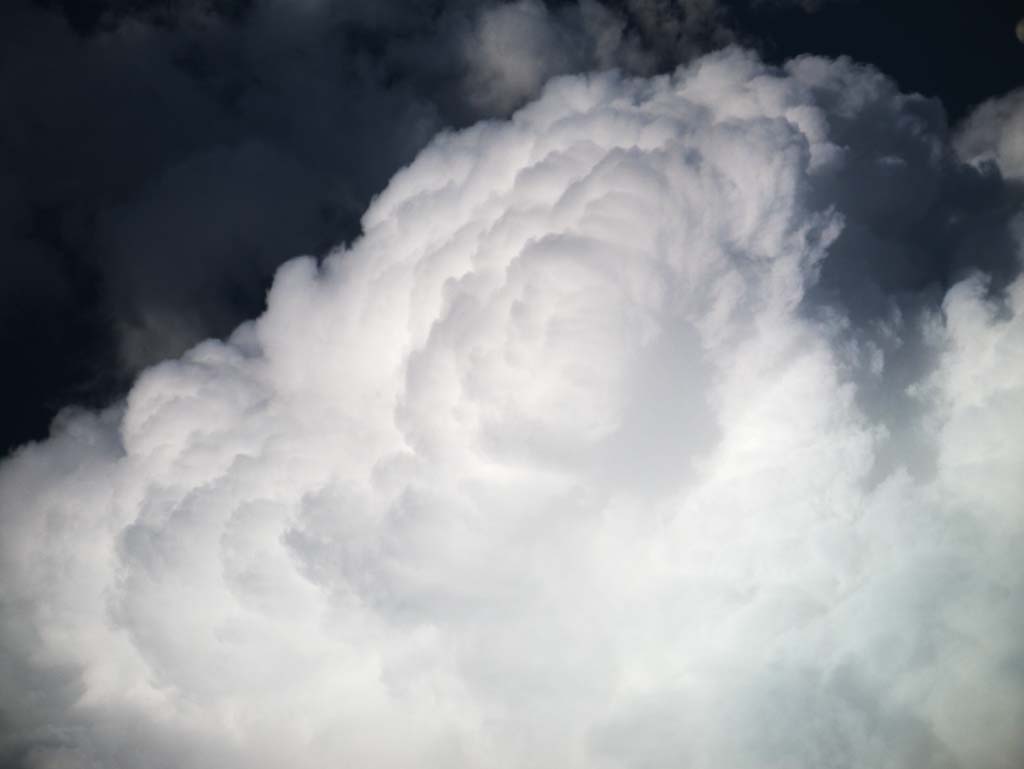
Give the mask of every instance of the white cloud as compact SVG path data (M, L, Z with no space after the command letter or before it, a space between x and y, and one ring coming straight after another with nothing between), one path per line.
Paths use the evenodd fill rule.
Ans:
M954 173L947 141L922 100L901 96L886 79L848 63L803 58L779 72L734 49L662 78L630 81L609 74L558 79L513 119L440 136L376 198L363 220L365 236L321 265L299 259L280 269L265 314L224 343L210 342L142 374L123 406L101 415L67 414L48 442L25 448L0 468L3 690L28 692L24 705L6 709L7 748L33 766L160 766L717 767L1015 767L1024 753L1021 617L1021 423L1024 405L1022 282L989 296L976 278L959 283L921 315L865 300L895 279L865 255L862 281L836 281L829 260L853 260L865 244L912 263L911 232L892 227L891 209L864 200L865 186L884 178L904 220L925 204L901 200ZM924 434L905 444L936 459L927 473L908 452L879 461L903 433ZM898 377L900 339L925 363Z
M576 68L578 59L582 58L582 52L577 49L579 42L570 37L567 30L560 30L554 23L546 6L534 0L521 0L521 2L484 8L473 33L464 42L471 101L486 110L504 112L520 104L537 93L542 85L553 75L564 74Z
M1024 178L1024 89L1019 89L1001 98L986 101L973 112L961 127L957 143L958 149L965 159L975 163L987 161L994 162L1006 178L1017 180Z

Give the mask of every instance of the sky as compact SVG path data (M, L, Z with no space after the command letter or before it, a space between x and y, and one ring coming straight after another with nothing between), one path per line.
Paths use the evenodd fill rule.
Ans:
M881 766L1015 769L1024 759L1024 576L1018 564L1024 526L1024 52L1016 3L887 3L864 0L356 1L352 0L12 1L0 9L0 347L7 355L0 400L0 767L26 768L403 766L616 769Z

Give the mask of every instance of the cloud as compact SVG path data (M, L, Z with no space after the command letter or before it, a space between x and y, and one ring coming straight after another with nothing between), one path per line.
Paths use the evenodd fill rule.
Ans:
M957 212L963 225L942 232L970 249L976 229L1005 229L1005 260L1022 253L1012 212L997 220L945 189L956 182L1001 195L1000 176L959 164L935 107L855 64L803 57L777 70L734 48L667 76L637 80L611 74L558 78L513 118L440 135L389 183L362 217L363 236L319 263L306 257L281 267L261 318L142 373L124 402L102 412L65 412L49 440L23 448L0 467L1 689L25 694L4 704L2 749L16 766L197 767L443 766L718 767L1016 767L1024 753L1020 575L1024 282L950 273L948 286L911 280L928 224ZM198 173L231 176L233 153L208 158ZM861 280L836 280L835 259L861 265ZM144 200L121 227L148 215ZM201 204L182 215L201 223Z
M1017 181L1024 179L1024 103L1024 90L1017 90L1001 98L987 101L978 107L961 126L958 138L958 149L965 159L973 163L994 162L1006 178Z
M533 98L553 75L610 69L643 76L662 72L738 38L757 43L756 30L736 31L737 26L762 24L777 8L752 16L710 0L443 1L362 3L349 0L200 0L167 4L156 0L13 0L0 9L6 63L0 87L9 115L0 133L0 303L6 315L0 345L20 377L5 384L4 402L23 404L5 416L0 451L42 434L58 408L71 402L99 406L122 394L138 371L210 336L221 337L239 322L260 312L270 273L282 262L299 254L322 256L330 245L357 237L360 217L374 194L440 130L465 127L483 118L503 118ZM210 228L220 214L226 217L220 234ZM217 191L219 203L211 206L205 189ZM268 205L281 209L281 216L267 216Z
M624 41L625 21L597 2L585 2L554 12L537 0L522 0L518 2L486 7L479 13L471 30L462 40L463 52L466 59L466 91L469 103L482 113L506 114L538 94L541 88L551 77L583 70L633 64L647 68L651 66L638 44Z
M82 2L6 2L1 33L5 64L0 84L9 117L0 130L0 303L9 317L1 343L25 384L9 384L6 401L40 401L40 413L2 436L2 451L40 433L57 406L70 402L107 403L140 369L209 336L220 336L261 309L269 271L298 254L323 254L329 245L356 237L359 219L372 197L439 129L464 127L484 117L504 117L535 96L552 75L611 68L642 74L671 67L723 39L714 3L655 4L635 3L437 0L427 3L332 0L200 0L170 4L153 0L93 0ZM220 233L211 231L218 216L226 217ZM33 337L24 329L49 329Z

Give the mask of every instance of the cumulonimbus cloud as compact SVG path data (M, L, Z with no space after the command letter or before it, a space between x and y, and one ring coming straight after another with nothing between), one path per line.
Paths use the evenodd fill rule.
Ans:
M124 403L103 413L66 413L48 441L23 448L0 468L1 689L24 694L4 704L7 758L31 767L323 767L974 767L1013 769L1024 756L1020 553L1024 504L1024 288L1019 273L1019 215L972 210L973 200L1012 194L991 167L963 165L954 152L938 109L856 64L804 57L777 70L736 49L653 80L601 75L557 79L514 118L440 136L377 197L363 219L364 236L321 263L300 258L279 270L263 317L142 374ZM921 285L915 267L929 242L948 262L948 286ZM971 273L964 250L985 246L1001 274ZM1000 237L977 240L964 222L999 228Z

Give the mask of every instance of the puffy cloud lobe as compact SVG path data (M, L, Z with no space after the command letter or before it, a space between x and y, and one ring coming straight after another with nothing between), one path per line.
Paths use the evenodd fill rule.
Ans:
M592 0L549 7L538 0L521 0L514 2L485 6L474 16L473 25L461 37L460 44L466 64L463 88L468 105L480 115L506 115L537 95L545 83L554 76L575 72L616 68L629 72L649 74L658 66L658 56L663 55L674 64L694 56L698 49L695 44L685 48L669 42L670 51L659 51L665 42L659 36L668 28L678 30L692 21L683 7L666 12L666 23L655 29L644 8L630 4L617 8Z
M984 162L994 162L1006 178L1018 181L1024 178L1024 103L1024 90L1017 90L1001 98L989 100L976 109L960 129L958 140L958 149L966 160L977 163Z
M236 766L375 766L796 767L1015 767L1023 755L1019 551L1022 533L1023 282L956 281L937 303L918 285L904 302L867 253L862 283L834 280L830 261L857 258L857 245L884 243L896 260L917 258L917 230L890 227L890 207L865 199L865 186L888 178L892 205L950 211L942 186L952 178L999 183L957 163L926 104L852 63L802 58L777 71L734 49L662 78L635 81L611 75L559 78L513 119L440 136L373 201L358 241L322 262L302 258L280 268L263 317L142 374L123 405L102 414L67 413L46 442L24 448L0 468L3 690L30 692L24 705L4 710L7 754L29 766ZM923 362L897 375L901 339ZM937 188L931 203L912 198L929 183Z

